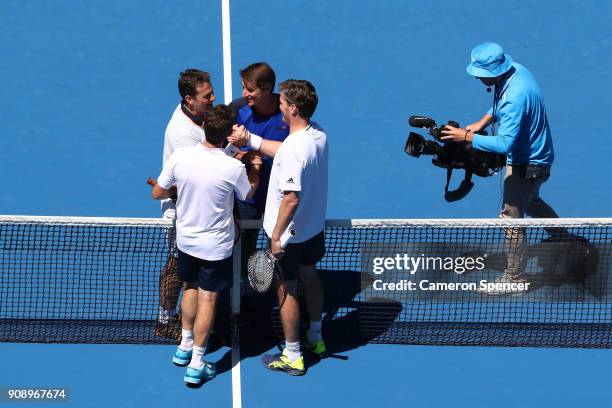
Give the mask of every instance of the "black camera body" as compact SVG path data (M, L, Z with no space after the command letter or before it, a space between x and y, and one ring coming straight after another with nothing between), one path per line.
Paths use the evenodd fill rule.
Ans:
M440 134L444 127L444 125L438 127L433 119L425 116L414 115L409 118L409 122L410 126L418 128L425 128L429 129L429 134L437 140L442 142L441 137L444 135ZM458 128L460 124L449 119L447 125Z
M433 119L425 116L410 116L409 121L410 126L429 129L429 134L440 143L432 140L427 140L420 134L411 131L406 143L404 151L409 155L417 158L423 155L433 156L432 163L436 166L447 169L447 182L445 188L445 199L450 202L459 200L467 195L473 186L471 179L472 174L482 177L492 176L504 167L507 159L504 155L486 152L474 149L465 142L456 142L452 141L446 142L441 140L443 126L438 127ZM453 169L465 169L465 177L458 189L449 192L448 188ZM459 123L452 121L448 121L448 125L459 128ZM487 132L478 132L478 133L486 136Z

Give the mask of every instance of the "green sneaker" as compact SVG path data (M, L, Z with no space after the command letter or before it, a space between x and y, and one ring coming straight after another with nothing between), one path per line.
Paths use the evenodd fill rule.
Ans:
M310 342L308 338L307 337L304 341L303 345L305 349L306 349L310 352L316 355L321 356L327 352L326 347L324 342L322 339L313 343Z
M262 356L262 362L265 367L271 370L276 371L284 371L288 374L294 376L300 376L305 374L306 370L303 357L301 356L293 361L290 360L285 353L286 353L286 348L281 355L281 353L273 354L269 354Z

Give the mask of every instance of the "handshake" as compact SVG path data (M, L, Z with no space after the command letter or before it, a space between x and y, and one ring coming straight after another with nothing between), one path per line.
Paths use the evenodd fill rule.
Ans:
M227 141L237 147L240 148L248 144L249 144L251 135L249 131L242 125L234 125L232 129L232 133L227 137Z
M232 132L227 138L227 142L237 148L240 148L247 145L252 148L250 145L251 135L249 131L242 125L233 125ZM254 149L247 152L240 151L234 156L244 164L248 165L257 170L261 167L263 156Z

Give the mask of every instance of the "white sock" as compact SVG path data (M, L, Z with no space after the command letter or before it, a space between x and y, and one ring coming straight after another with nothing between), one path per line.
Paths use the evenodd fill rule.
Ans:
M285 355L292 361L294 361L302 356L301 350L300 347L300 342L298 341L296 342L286 342Z
M206 353L206 346L201 347L195 346L193 346L193 352L191 360L189 367L195 369L201 369L205 363L204 356Z
M192 350L193 347L194 349L194 341L193 332L192 330L188 330L182 329L181 333L182 333L181 343L178 347L183 351L188 351Z
M320 320L318 321L311 321L309 330L307 332L307 337L310 343L314 343L318 341L322 340L322 321Z

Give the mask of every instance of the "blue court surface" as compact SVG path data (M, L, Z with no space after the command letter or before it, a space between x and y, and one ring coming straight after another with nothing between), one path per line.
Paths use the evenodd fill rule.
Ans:
M533 72L543 90L555 145L556 160L550 180L543 186L542 195L562 217L610 217L611 197L608 165L612 151L607 111L612 104L612 24L612 3L593 1L370 1L364 0L255 2L231 1L233 97L241 91L238 69L264 59L275 69L278 79L303 78L315 84L320 102L314 118L328 133L331 155L328 218L494 218L501 202L500 176L476 180L470 196L450 205L442 199L446 173L427 158L413 159L403 152L410 114L426 114L443 123L450 119L465 124L478 120L491 104L492 95L464 71L473 45L492 40ZM0 153L4 190L0 197L0 214L120 217L160 217L145 180L161 171L164 128L179 100L176 84L179 71L193 66L210 72L219 103L224 100L220 1L55 1L5 0L0 3L0 79ZM242 401L244 407L370 407L374 406L455 407L545 407L610 406L609 383L612 353L607 350L366 345L343 353L347 359L326 359L312 368L305 377L295 378L265 370L256 356L242 360ZM0 387L66 387L71 395L65 406L106 407L232 406L231 374L228 370L198 390L183 386L183 370L170 364L174 346L5 344L0 344ZM230 350L223 347L211 356L220 360Z

